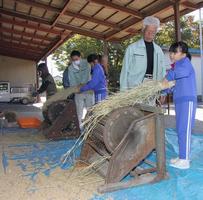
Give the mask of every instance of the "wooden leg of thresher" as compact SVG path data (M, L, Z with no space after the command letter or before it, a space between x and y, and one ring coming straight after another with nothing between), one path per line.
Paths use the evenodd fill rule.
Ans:
M99 193L103 193L110 192L118 190L125 189L131 187L133 187L141 185L147 184L154 181L155 177L155 175L153 174L148 174L150 173L146 174L145 174L141 176L138 177L140 178L133 178L133 179L129 181L125 181L113 183L109 183L99 187L98 190Z
M167 178L166 171L166 166L165 149L165 138L164 125L164 121L163 114L157 114L156 117L156 130L155 137L156 147L156 151L157 169L157 181L163 179Z

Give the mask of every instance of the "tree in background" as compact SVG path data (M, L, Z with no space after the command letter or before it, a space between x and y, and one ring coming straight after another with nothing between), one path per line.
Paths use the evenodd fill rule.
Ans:
M58 70L63 72L70 62L70 55L73 50L77 50L81 52L83 58L86 58L89 54L94 53L95 53L103 55L104 43L103 41L88 37L79 35L75 35L75 36L71 38L59 48L57 49L53 55L53 59L54 59L57 65ZM125 50L129 44L130 44L138 40L141 36L135 36L130 39L122 42L120 43L112 43L108 42L107 44L109 61L109 86L114 92L116 87L117 88L119 87L118 83L120 72L122 65L122 61L124 54Z
M92 53L103 54L103 41L92 38L79 35L75 35L75 36L71 38L61 46L57 49L53 55L53 59L54 59L57 65L58 70L60 71L64 71L67 66L69 65L70 61L70 55L73 50L77 50L81 52L83 58L87 58L88 55Z
M190 48L198 48L200 47L199 34L199 24L198 22L194 22L194 16L182 16L180 20L181 32L181 36L183 41L187 43ZM157 35L155 42L161 46L165 46L169 47L171 44L175 42L175 25L173 20L162 25L161 30Z
M55 52L53 55L53 59L56 61L57 67L59 71L63 71L68 65L70 61L70 53L74 50L79 50L82 54L83 58L85 58L91 53L103 54L104 45L103 41L92 38L79 35L75 35L75 36L71 38L59 48ZM116 91L119 86L119 82L120 71L122 66L122 62L125 51L128 45L136 41L141 38L141 35L137 35L133 37L120 43L110 43L109 41L107 46L109 54L108 53L109 61L109 86L112 91ZM181 19L181 26L182 40L186 42L190 48L199 48L199 26L198 22L194 22L194 16L182 16ZM165 46L169 47L175 40L175 26L173 21L163 24L160 31L157 35L155 41L159 46Z

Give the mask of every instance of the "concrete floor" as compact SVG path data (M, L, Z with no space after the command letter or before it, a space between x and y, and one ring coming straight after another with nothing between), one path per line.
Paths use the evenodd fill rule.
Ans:
M41 110L42 104L42 103L26 105L19 104L1 103L0 104L0 111L12 111L16 112L17 116L20 117L29 116L33 116L37 117L42 120L43 118ZM203 133L203 103L199 104L197 109L196 116L195 126L193 130L193 132L198 133ZM174 105L171 105L170 110L170 114L169 116L166 112L165 117L165 127L168 128L175 128L175 116Z
M5 111L11 111L16 113L17 117L23 117L32 116L40 118L38 119L43 119L42 113L41 110L42 105L41 103L33 104L24 105L15 103L16 104L12 103L0 103L0 112Z

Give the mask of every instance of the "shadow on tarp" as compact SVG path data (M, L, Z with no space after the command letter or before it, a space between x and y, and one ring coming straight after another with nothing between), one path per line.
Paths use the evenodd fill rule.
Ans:
M173 157L177 157L178 151L177 136L176 132L172 129L166 129L166 147L167 165L167 169L169 173L170 177L169 179L155 184L150 184L142 186L127 189L105 194L101 196L97 195L91 200L104 200L108 199L117 200L203 200L203 135L194 134L192 135L191 156L191 168L187 170L181 170L173 168L169 166L169 160ZM154 160L154 153L149 156L150 159Z

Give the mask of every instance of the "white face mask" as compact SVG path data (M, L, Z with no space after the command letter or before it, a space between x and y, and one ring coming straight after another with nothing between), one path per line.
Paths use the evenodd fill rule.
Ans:
M77 61L73 61L73 64L79 66L80 64L80 60L75 60Z

